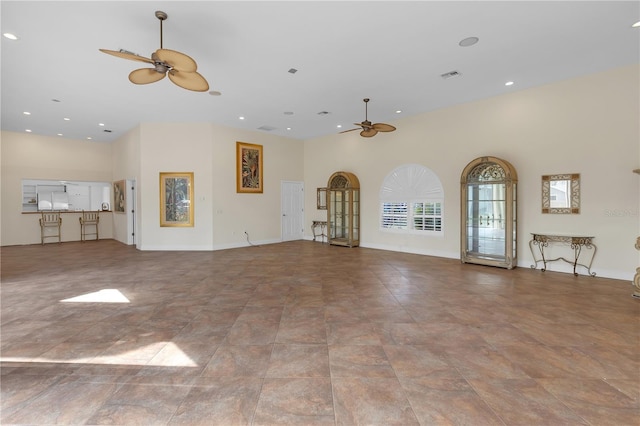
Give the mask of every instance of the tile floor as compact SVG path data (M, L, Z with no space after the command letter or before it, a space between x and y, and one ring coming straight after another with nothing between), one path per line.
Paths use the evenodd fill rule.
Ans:
M370 425L639 425L640 412L640 300L633 299L631 282L519 268L512 271L476 265L463 265L454 260L360 248L352 249L305 241L211 252L142 252L111 240L2 248L1 351L1 424L7 424Z

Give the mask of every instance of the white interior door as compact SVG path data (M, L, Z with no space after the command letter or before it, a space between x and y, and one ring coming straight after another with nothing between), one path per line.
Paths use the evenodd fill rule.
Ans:
M282 241L298 240L303 238L304 230L304 191L303 182L281 181L281 225Z

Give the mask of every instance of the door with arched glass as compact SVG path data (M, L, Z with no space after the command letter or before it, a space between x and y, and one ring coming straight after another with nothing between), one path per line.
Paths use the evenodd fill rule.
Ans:
M332 174L328 181L327 192L327 212L328 240L329 244L353 247L359 246L360 232L360 186L358 178L352 173L340 171Z
M461 181L461 262L466 263L474 263L507 268L511 269L517 266L517 244L516 202L517 174L512 165L506 161L495 157L480 157L469 163L462 172Z

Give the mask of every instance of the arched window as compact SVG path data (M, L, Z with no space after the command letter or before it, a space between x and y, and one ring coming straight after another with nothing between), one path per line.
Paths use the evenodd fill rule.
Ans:
M413 164L399 166L386 176L381 186L379 195L381 206L381 216L380 225L382 230L391 230L421 234L443 235L443 220L444 192L441 182L435 173L422 165Z

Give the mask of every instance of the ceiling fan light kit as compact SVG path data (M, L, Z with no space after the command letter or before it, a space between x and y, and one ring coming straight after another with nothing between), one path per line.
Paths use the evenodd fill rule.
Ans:
M368 110L367 106L370 99L368 98L362 99L365 103L365 120L360 123L353 123L357 126L361 127L359 128L352 129L340 132L341 133L345 133L353 131L362 129L360 133L361 137L371 137L375 136L379 132L391 132L397 130L394 126L384 123L372 123L368 119Z
M153 68L143 68L132 71L129 75L129 79L132 83L140 85L152 83L161 80L168 75L170 80L175 84L184 89L201 92L209 91L209 86L205 78L197 72L197 64L192 58L185 54L177 51L163 48L163 21L167 19L168 15L162 11L156 11L155 15L160 21L160 48L153 53L150 59L130 52L122 49L118 51L103 49L98 49L102 52L125 59L143 62L153 65Z

